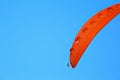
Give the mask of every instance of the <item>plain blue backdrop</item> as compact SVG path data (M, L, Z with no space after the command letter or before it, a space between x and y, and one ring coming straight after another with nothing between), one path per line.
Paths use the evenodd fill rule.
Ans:
M88 48L80 61L75 69L70 68L66 65L69 60L69 50L75 37L77 33L85 22L92 16L97 12L113 4L120 2L120 0L0 0L0 80L120 80L120 15L114 18L94 39Z

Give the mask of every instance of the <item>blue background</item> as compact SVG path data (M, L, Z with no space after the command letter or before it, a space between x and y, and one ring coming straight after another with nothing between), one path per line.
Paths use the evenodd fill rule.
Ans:
M112 20L94 39L79 62L76 68L74 69L67 67L66 65L69 60L69 50L75 37L77 33L85 22L92 16L97 12L113 4L120 2L120 0L0 0L0 80L120 80L120 41L120 14Z

